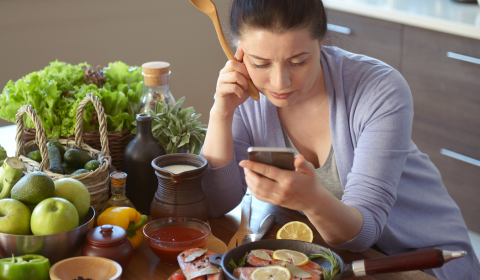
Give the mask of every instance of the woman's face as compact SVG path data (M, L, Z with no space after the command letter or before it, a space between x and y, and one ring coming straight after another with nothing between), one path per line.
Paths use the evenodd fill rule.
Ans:
M312 39L308 29L304 29L287 31L281 34L276 34L269 31L261 30L248 29L243 32L238 44L243 48L244 54L243 60L247 68L249 74L253 82L261 93L263 93L272 103L278 107L287 107L299 102L303 102L314 96L319 94L323 86L323 74L320 59L321 44L319 40Z

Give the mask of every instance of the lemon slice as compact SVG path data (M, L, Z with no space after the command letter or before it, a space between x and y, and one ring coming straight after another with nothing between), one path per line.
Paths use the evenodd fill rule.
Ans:
M273 259L279 260L286 261L294 265L299 266L307 264L309 262L309 258L304 254L296 251L284 249L280 250L276 250L273 254Z
M298 221L294 221L286 224L277 232L276 238L279 239L286 239L299 240L303 241L312 242L313 240L313 233L311 229L304 223Z
M290 272L287 268L280 266L265 266L267 267L262 267L255 269L251 275L251 280L290 280L291 276Z

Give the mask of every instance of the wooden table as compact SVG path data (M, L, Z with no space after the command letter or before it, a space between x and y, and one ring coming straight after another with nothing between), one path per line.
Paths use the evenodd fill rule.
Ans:
M178 265L168 265L161 263L157 257L150 249L145 241L136 249L132 261L122 275L122 280L130 280L137 279L141 280L150 279L166 280L173 272L179 269ZM276 220L275 224L272 228L263 238L275 238L277 232L281 226L290 221L300 221L306 223L313 229L314 227L305 216L298 212L269 204L253 198L252 203L251 228L255 233L260 223L268 214L272 214L276 215ZM212 233L227 244L240 225L240 206L236 208L224 216L217 218L211 218L209 221L212 229ZM420 271L410 271L412 272L393 273L362 277L357 279L411 280L412 279L431 280L436 278ZM0 127L0 144L6 149L9 156L14 156L15 150L15 140L16 126L8 126L6 127ZM350 263L355 260L380 257L384 255L372 249L369 249L361 253L354 253L347 251L332 249L342 257L345 263ZM314 242L323 246L328 247L316 230L314 230Z

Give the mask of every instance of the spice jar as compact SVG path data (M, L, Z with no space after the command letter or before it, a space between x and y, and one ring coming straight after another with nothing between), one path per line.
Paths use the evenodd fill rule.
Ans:
M156 102L163 102L170 105L170 107L174 107L175 101L169 87L171 73L170 68L170 64L166 62L149 62L142 65L142 72L144 79L144 87L143 96L141 102L141 106L140 113L149 113L149 110L155 112Z
M91 230L87 233L86 240L87 240L83 245L81 254L84 256L94 256L107 258L116 261L121 265L123 270L125 270L133 257L133 247L131 243L127 238L127 232L121 227L113 225L102 225Z

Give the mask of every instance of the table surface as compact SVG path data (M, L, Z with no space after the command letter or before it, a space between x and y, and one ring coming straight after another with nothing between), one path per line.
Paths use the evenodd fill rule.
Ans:
M173 273L179 269L179 265L168 265L161 262L144 241L135 251L132 261L122 275L122 280L145 279L156 279L165 280ZM313 229L315 228L306 217L298 212L266 203L253 198L252 201L251 222L250 227L255 233L260 223L268 214L272 214L276 216L276 220L274 226L263 238L274 239L281 226L290 221L300 221L305 223ZM241 211L239 206L224 216L217 218L211 218L209 222L211 226L213 234L227 244L239 227ZM374 279L405 280L418 279L427 280L435 278L421 271L413 271L409 272L393 273L361 277L357 279ZM15 150L15 140L16 126L7 126L5 127L0 127L0 143L7 151L8 156L14 156ZM360 253L353 253L348 251L332 249L334 252L338 253L345 263L350 263L355 260L382 257L384 255L374 250L370 249ZM314 243L328 247L316 230L314 230Z

